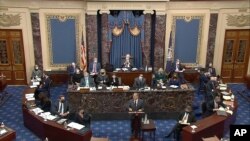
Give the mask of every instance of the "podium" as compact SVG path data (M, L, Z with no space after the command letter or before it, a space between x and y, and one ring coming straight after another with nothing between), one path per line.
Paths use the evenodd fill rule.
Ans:
M131 140L140 140L140 136L141 122L141 118L143 113L144 115L144 112L137 111L133 111L128 113L131 115L131 121L132 135Z

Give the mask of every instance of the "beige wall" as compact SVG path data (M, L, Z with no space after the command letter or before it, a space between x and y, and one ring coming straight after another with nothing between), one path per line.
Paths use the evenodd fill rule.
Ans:
M227 26L226 19L228 14L236 15L245 14L249 14L249 0L244 1L208 2L168 2L168 0L164 0L156 2L151 2L148 0L143 1L141 0L136 1L136 0L130 1L132 0L124 0L124 2L105 2L105 0L97 2L73 1L45 1L23 0L0 0L0 14L6 13L7 14L15 14L19 13L21 16L21 24L18 26L4 27L0 27L4 29L22 29L23 33L23 38L25 50L26 71L28 80L29 82L30 75L34 65L34 53L33 46L31 22L30 13L35 12L39 13L40 19L42 48L44 68L48 70L52 69L66 69L64 68L52 68L48 66L48 44L47 39L45 19L44 17L45 13L55 13L80 14L80 19L79 30L83 27L84 35L86 35L85 26L85 13L91 15L95 15L97 10L99 10L103 13L107 13L111 10L115 9L126 10L132 10L136 9L140 10L144 10L144 13L153 13L153 10L156 10L156 15L167 15L166 24L166 35L165 46L168 47L170 31L171 31L172 17L176 15L190 16L191 15L204 15L203 29L201 39L199 59L199 63L203 66L205 66L207 46L209 22L210 18L210 13L218 13L218 21L215 45L214 60L214 65L218 73L220 74L221 70L222 53L223 49L224 36L225 30L230 29L249 29L250 26L238 27L231 26ZM248 70L248 74L250 74L250 68ZM167 53L167 49L166 49L165 56ZM250 66L250 60L248 65Z

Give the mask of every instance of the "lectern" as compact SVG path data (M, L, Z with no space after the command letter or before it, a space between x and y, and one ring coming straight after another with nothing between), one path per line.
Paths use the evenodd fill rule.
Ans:
M132 138L140 139L139 133L140 135L141 122L141 118L144 113L145 112L139 111L133 111L128 113L131 115L131 126L133 133Z

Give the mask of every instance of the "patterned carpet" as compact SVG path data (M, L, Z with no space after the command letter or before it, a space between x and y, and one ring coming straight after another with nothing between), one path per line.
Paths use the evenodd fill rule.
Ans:
M33 134L30 130L25 128L23 124L23 120L21 108L21 95L26 86L8 86L5 90L12 95L0 108L0 122L4 121L4 124L16 130L16 141L40 141L40 139ZM91 127L93 132L93 136L100 137L109 137L110 141L128 141L130 136L130 121L126 120L114 120L110 121L92 121ZM243 84L229 84L235 94L239 104L237 116L235 124L250 124L250 103L243 97L236 93L236 91L243 92L244 90L244 94L249 95L250 90L245 91L247 87ZM171 139L164 138L164 135L171 131L176 122L177 121L171 120L155 120L156 128L156 141L170 141ZM62 85L64 86L59 86L51 88L52 100L54 103L58 95L62 94L66 95L66 85ZM196 115L199 120L201 111L200 106L202 98L202 94L198 95L196 93L193 107L195 110ZM145 134L145 141L151 141L149 134ZM224 138L229 138L229 133L227 133Z

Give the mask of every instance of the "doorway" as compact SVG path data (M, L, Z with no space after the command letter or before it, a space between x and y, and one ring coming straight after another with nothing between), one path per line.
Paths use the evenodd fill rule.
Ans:
M8 85L25 85L27 84L26 77L25 60L24 53L23 40L22 35L22 31L20 30L1 29L0 32L0 75L2 75L6 76L6 80Z
M249 44L250 36L250 29L245 29L247 30L227 30L225 34L225 39L224 44L223 55L221 73L222 78L225 83L229 82L232 83L243 83L247 74L250 50Z

